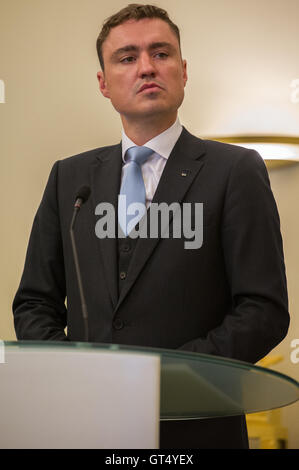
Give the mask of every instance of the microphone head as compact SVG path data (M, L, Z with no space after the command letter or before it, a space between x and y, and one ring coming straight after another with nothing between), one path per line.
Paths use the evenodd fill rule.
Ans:
M76 199L81 199L82 203L85 203L88 199L90 195L91 189L90 191L90 187L86 186L82 186L77 192Z

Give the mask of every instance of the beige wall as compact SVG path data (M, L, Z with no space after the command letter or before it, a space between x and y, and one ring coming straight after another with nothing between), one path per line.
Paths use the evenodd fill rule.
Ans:
M1 294L0 339L15 339L10 305L21 275L32 221L51 167L56 160L96 147L120 141L120 121L109 102L98 93L96 74L99 68L95 50L95 41L102 21L129 1L71 0L0 0L0 79L5 82L5 104L0 103L0 132L2 224L1 237ZM180 112L181 121L190 131L199 136L239 133L274 133L299 136L299 103L291 103L290 82L299 77L298 53L299 33L298 26L299 0L186 0L167 0L159 2L181 27L183 56L187 59L189 74L185 100ZM284 354L284 361L275 368L299 380L299 365L290 362L290 340L299 337L298 241L299 233L297 206L299 199L299 166L271 172L270 178L280 211L286 259L292 321L288 336L275 351ZM291 447L299 448L299 406L294 405L284 409L283 418L289 429Z

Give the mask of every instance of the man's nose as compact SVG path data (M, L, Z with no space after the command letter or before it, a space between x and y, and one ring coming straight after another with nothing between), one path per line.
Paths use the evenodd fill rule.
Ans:
M140 55L139 60L139 68L138 73L139 71L139 76L143 78L146 76L155 76L156 72L156 69L154 64L154 60L149 54L145 53L144 53Z

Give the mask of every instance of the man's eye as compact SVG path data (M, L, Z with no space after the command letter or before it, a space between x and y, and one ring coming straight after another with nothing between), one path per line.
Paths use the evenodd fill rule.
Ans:
M127 57L126 57L122 59L121 60L122 63L129 63L134 61L135 59L135 57L131 56Z
M163 52L159 52L155 54L155 58L156 56L160 56L158 57L163 59L169 56L168 55L168 54Z

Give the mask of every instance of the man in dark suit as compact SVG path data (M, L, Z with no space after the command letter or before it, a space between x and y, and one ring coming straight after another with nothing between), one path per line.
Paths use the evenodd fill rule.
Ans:
M107 20L98 39L98 51L102 69L98 74L100 90L111 102L120 115L123 127L123 138L120 144L93 150L55 163L33 224L23 276L13 306L17 339L63 340L83 341L84 330L69 232L76 192L84 184L91 188L91 196L82 208L76 224L76 238L89 316L89 341L178 349L227 357L255 363L283 339L287 332L289 323L287 292L279 218L264 163L256 152L243 148L197 138L181 126L176 113L183 100L187 76L186 62L181 57L178 29L163 10L150 6L132 5ZM148 219L153 203L203 204L203 243L198 249L186 249L185 237L130 238L98 238L95 229L98 219L96 208L100 202L110 203L116 210L130 162L126 161L129 147L149 147L152 152L142 166L146 206ZM242 417L160 423L161 448L246 448L248 444L245 421ZM192 222L197 222L193 213Z

